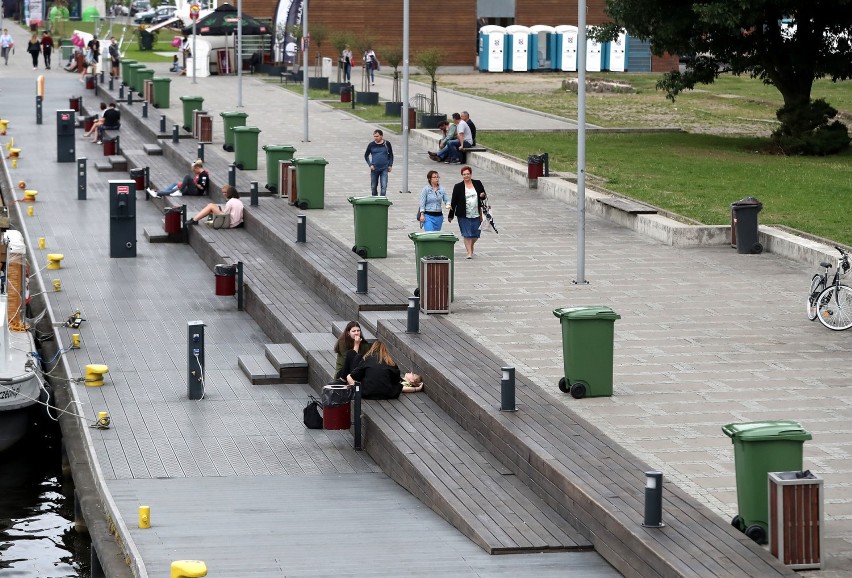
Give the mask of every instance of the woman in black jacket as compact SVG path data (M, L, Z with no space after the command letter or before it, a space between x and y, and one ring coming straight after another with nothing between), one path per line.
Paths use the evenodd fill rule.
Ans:
M474 246L481 233L481 226L483 218L482 204L488 196L481 181L472 179L472 168L466 165L461 168L462 181L454 185L450 205L448 219L451 223L454 217L458 217L460 231L462 236L468 259L472 259L474 254Z
M360 362L347 377L347 381L351 386L357 382L361 382L361 394L363 399L397 399L402 392L409 393L421 391L423 387L422 380L419 375L409 372L402 376L399 368L390 356L383 342L376 340Z

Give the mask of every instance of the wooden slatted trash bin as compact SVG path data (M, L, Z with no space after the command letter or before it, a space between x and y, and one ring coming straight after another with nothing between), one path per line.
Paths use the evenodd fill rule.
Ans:
M770 552L784 564L796 570L821 568L823 533L823 480L809 471L768 472L769 508L769 536Z
M450 293L452 269L450 259L441 255L424 256L420 259L421 299L421 313L450 313Z

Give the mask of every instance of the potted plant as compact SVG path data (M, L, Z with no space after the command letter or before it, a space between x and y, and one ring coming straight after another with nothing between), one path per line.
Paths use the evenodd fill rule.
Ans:
M328 90L329 78L326 76L322 76L321 67L322 58L321 51L321 45L328 39L329 33L328 29L323 23L310 23L310 38L311 48L315 47L316 54L314 75L309 78L309 88L313 89Z
M385 62L393 68L393 91L392 100L385 103L385 116L398 117L401 116L403 104L401 100L401 92L399 70L399 65L401 64L403 56L403 51L401 46L389 46L381 49L380 51Z
M377 105L379 101L379 93L370 91L369 76L369 72L366 68L367 64L364 54L373 47L373 40L371 36L367 34L362 34L354 38L353 43L353 47L362 60L362 88L360 92L356 93L356 102L360 104L371 105Z
M341 89L349 83L343 81L344 71L344 63L342 55L344 49L352 43L352 34L349 32L334 32L330 38L331 42L337 52L338 67L337 82L329 82L329 91L333 94L340 94Z
M422 50L417 54L416 61L417 63L431 79L431 87L430 106L428 114L424 113L421 116L421 128L428 129L437 128L439 122L446 119L446 114L442 114L438 112L437 73L440 64L444 57L444 53L439 48L427 48Z

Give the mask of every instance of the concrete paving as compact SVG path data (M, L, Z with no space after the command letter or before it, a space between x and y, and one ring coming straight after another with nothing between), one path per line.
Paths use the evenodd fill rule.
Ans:
M560 325L551 310L562 305L608 304L623 317L615 325L615 384L613 397L575 400L563 394L564 403L727 519L738 513L732 447L719 428L726 423L770 419L797 419L815 436L805 447L805 466L825 479L825 565L819 576L848 576L852 571L852 398L847 366L852 348L848 333L835 333L807 320L803 309L812 268L772 254L739 255L727 247L672 248L596 217L586 219L585 274L590 284L577 286L576 210L474 166L474 178L482 179L490 196L500 234L485 233L477 245L476 258L457 262L456 299L450 319L475 340L511 362L541 386L558 393L556 383L563 374ZM369 173L362 156L374 126L313 101L309 106L309 142L305 142L302 98L278 87L277 79L243 78L243 107L250 125L261 127L260 144L293 144L299 156L318 155L328 159L325 210L307 212L309 227L322 226L351 246L354 228L348 196L369 194ZM389 258L370 262L412 288L416 283L410 232L419 230L414 220L418 192L429 169L437 168L447 189L460 179L456 167L431 163L422 148L411 146L409 182L413 194L399 194L404 150L399 136L387 135L398 155L390 186ZM217 122L219 112L237 109L236 77L174 78L171 86L173 107L163 111L173 123L181 118L177 95L201 95ZM563 128L553 122L535 127L516 110L462 97L454 106L469 110L480 131L499 128ZM260 169L251 173L263 186L266 169L262 158ZM746 184L721 204L747 195ZM222 143L221 123L216 122L214 147ZM376 84L385 97L390 82L381 79ZM169 64L154 65L164 75ZM451 104L441 92L442 109Z

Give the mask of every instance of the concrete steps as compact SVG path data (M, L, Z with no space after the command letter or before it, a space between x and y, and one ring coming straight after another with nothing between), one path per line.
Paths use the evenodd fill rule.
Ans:
M265 344L263 354L242 355L238 357L238 364L240 368L253 384L271 384L308 383L308 363L296 347L290 344Z

